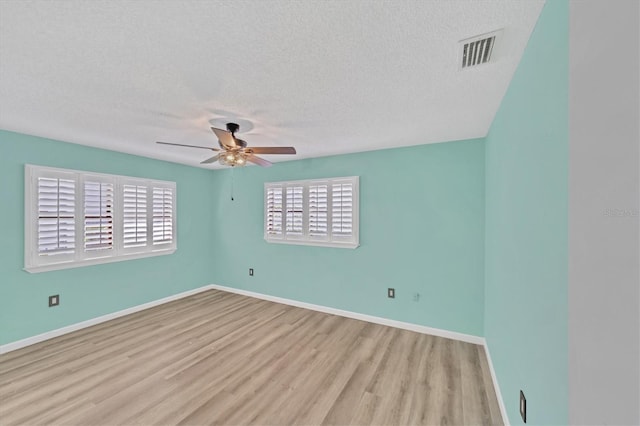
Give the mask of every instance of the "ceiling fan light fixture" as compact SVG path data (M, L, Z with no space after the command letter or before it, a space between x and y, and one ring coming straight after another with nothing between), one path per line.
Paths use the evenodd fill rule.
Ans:
M247 154L238 150L237 152L229 152L219 157L219 162L223 165L234 167L239 166L241 167L246 165L246 158Z

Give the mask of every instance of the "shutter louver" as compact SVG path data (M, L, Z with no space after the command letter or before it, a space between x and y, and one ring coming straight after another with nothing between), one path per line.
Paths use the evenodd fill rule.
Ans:
M320 184L318 185L309 185L309 222L308 224L309 232L310 237L328 237L328 186L325 184Z
M123 185L123 247L127 248L147 246L147 189L145 186L129 185Z
M267 215L266 222L267 234L273 236L282 236L283 232L282 224L283 220L283 191L281 187L269 187L267 190L267 196L266 205Z
M286 188L286 204L287 208L286 219L286 236L303 236L303 186L290 186Z
M353 184L349 183L334 183L332 186L332 225L331 229L333 237L349 237L353 235Z
M84 186L84 251L108 250L113 248L113 212L114 190L112 183L85 181Z
M173 191L169 188L154 187L152 194L152 206L153 214L152 223L153 245L171 243L173 239Z
M75 184L74 180L39 177L37 183L38 199L38 227L37 234L39 255L53 255L74 253L75 249Z

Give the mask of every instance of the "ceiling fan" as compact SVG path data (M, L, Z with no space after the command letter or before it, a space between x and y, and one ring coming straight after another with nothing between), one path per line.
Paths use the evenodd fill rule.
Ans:
M157 141L161 144L206 149L218 152L216 155L201 162L201 164L209 164L218 161L222 164L233 167L246 165L249 162L265 167L270 167L272 163L254 154L296 154L295 147L248 147L246 141L236 137L235 134L239 129L239 125L235 123L226 123L227 131L213 127L210 129L217 135L220 149L193 145L189 145Z

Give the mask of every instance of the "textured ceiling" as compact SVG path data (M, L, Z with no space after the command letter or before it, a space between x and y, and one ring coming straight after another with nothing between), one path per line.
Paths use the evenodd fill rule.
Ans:
M108 0L26 1L0 0L0 128L196 166L211 154L203 150L157 145L156 140L215 147L216 139L208 125L237 119L250 122L252 129L240 136L252 146L296 146L297 156L264 156L270 160L278 161L481 137L485 136L519 61L544 2L503 0L487 1L204 1ZM495 61L470 70L458 70L458 41L498 29L505 30L494 52Z

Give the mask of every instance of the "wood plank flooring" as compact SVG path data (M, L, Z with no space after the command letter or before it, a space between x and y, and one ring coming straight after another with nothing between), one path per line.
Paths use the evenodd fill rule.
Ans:
M480 346L359 321L219 291L211 290L104 323L0 356L0 425L38 424L117 425L229 424L282 425L300 424L367 425L443 424L454 425L500 424L501 419L484 352Z

